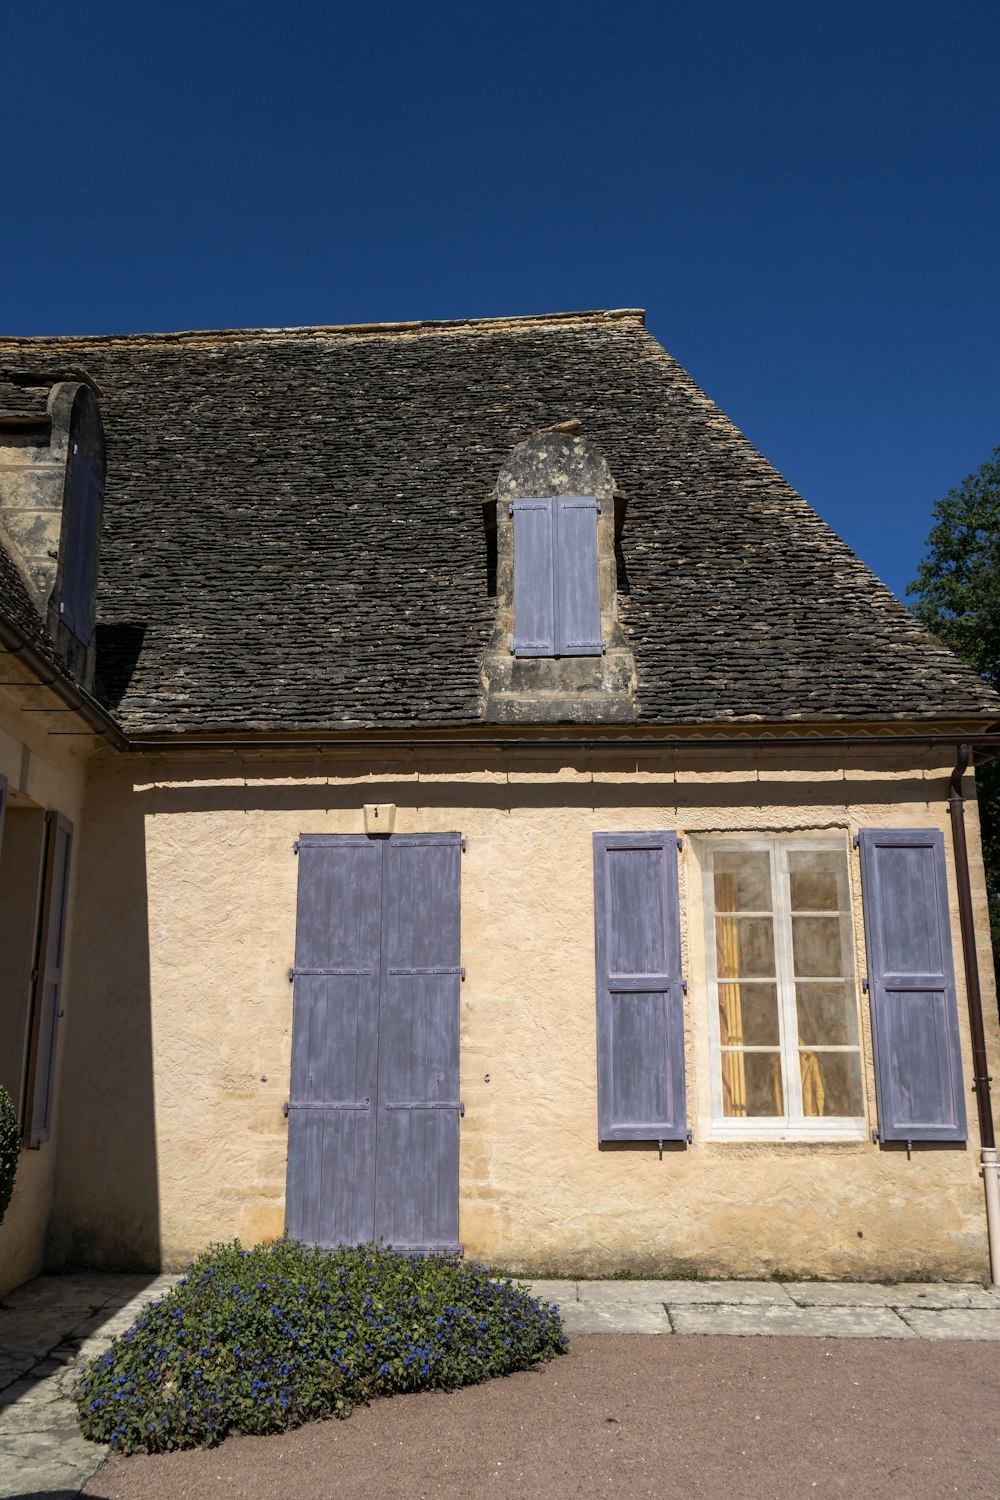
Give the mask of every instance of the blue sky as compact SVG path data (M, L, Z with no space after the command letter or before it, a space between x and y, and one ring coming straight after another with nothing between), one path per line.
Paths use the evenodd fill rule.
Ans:
M936 500L989 457L1000 440L1000 108L996 83L1000 11L994 0L717 0L711 5L659 0L340 4L173 0L169 6L51 0L4 13L0 77L6 140L0 262L0 332L30 334L323 324L645 306L650 329L850 545L899 593L916 573Z

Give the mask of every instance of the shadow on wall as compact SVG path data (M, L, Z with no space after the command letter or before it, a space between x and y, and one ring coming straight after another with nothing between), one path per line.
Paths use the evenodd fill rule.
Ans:
M58 1123L58 1162L47 1258L49 1269L80 1267L124 1271L157 1270L160 1264L159 1203L154 1117L146 860L143 815L119 766L93 767L78 842L79 859L72 936L71 1002L64 1023Z

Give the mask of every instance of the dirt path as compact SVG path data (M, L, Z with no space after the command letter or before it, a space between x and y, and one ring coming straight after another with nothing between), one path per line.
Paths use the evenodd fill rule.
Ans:
M108 1461L83 1492L107 1500L386 1500L504 1500L515 1497L709 1500L859 1500L997 1499L1000 1494L1000 1348L997 1343L603 1335L572 1338L569 1355L541 1369L457 1392L397 1397L356 1411L347 1422L329 1421L270 1438L232 1438L215 1450Z

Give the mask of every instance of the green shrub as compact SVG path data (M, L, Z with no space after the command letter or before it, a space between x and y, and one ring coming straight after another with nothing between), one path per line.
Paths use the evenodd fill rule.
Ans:
M214 1444L232 1432L259 1434L284 1430L329 1415L348 1416L354 1404L375 1396L435 1387L449 1389L525 1368L564 1351L558 1309L535 1299L509 1279L493 1279L484 1266L455 1259L409 1256L373 1245L324 1252L285 1240L245 1251L238 1242L213 1247L193 1263L184 1279L161 1301L144 1309L129 1329L83 1371L75 1391L82 1433L123 1453L152 1452Z
M1 1223L11 1200L19 1158L20 1144L20 1134L17 1113L9 1094L4 1086L0 1084L0 1221Z

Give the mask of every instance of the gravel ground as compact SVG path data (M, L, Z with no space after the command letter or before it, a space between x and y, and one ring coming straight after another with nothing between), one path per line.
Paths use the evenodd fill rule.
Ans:
M419 1500L525 1497L708 1500L827 1500L832 1497L872 1500L935 1500L943 1496L1000 1497L1000 1354L991 1343L616 1335L573 1337L568 1355L542 1368L456 1392L407 1395L357 1409L348 1421L333 1420L269 1438L233 1437L214 1450L107 1461L83 1493L112 1500Z

